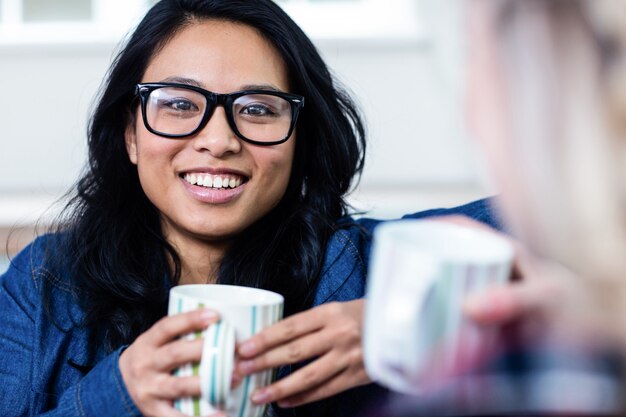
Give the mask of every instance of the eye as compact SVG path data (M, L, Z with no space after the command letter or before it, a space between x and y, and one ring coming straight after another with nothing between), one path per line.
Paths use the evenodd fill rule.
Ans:
M275 115L274 111L268 106L262 103L251 103L242 108L239 112L242 114L259 117L264 116L271 116Z
M191 101L187 99L181 98L173 98L166 100L160 100L160 107L168 108L174 110L182 112L198 111L199 109L197 105Z

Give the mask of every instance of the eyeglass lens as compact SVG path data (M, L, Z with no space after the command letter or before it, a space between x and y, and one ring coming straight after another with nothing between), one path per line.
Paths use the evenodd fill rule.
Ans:
M233 101L232 108L233 121L240 134L250 140L261 142L270 142L280 140L287 136L291 127L292 114L290 102L281 97L267 94L248 94L239 97ZM209 104L205 96L195 91L176 87L162 87L152 91L146 103L146 114L148 123L152 129L160 133L174 135L182 135L189 134L198 128L203 118Z

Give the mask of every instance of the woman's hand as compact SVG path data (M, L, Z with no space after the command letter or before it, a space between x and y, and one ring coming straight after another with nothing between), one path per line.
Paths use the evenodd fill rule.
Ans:
M621 326L616 326L626 315L626 287L618 280L605 280L579 276L556 262L535 257L517 243L514 264L514 273L520 279L508 285L492 288L480 294L472 294L465 302L464 309L467 316L476 323L484 326L501 327L515 322L523 326L523 339L528 343L540 341L558 345L575 345L582 348L613 348L626 347L626 335Z
M557 279L556 270L549 274L548 280L540 277L545 271L541 272L540 263L518 242L509 236L473 219L464 216L452 215L451 216L433 217L432 220L444 222L491 233L509 242L514 247L514 255L512 268L511 281L505 285L495 286L479 294L471 294L465 301L464 307L467 316L477 323L485 325L503 325L521 318L526 318L531 315L547 313L550 308L549 301L559 300L559 293L565 289L558 283L563 281L563 278ZM560 271L559 276L563 275L564 271ZM547 263L543 268L547 267Z
M244 342L239 348L240 361L237 366L237 373L244 375L306 360L313 359L311 363L282 379L253 393L252 398L253 403L262 404L277 401L280 407L293 407L325 398L348 389L371 382L364 368L362 348L362 328L364 300L329 303L292 316L266 329Z
M478 324L489 325L501 325L532 316L544 316L549 315L551 310L559 310L558 304L563 303L564 291L568 288L565 284L568 279L566 269L557 269L555 265L540 261L528 253L525 248L511 239L507 238L516 247L512 266L514 282L488 289L483 293L470 295L465 302L464 308L467 316Z
M142 414L148 417L156 416L163 417L184 417L182 413L173 408L173 400L183 397L200 395L200 382L198 377L177 377L171 374L174 369L188 363L201 361L203 339L190 341L179 337L194 331L200 331L218 320L218 314L208 309L199 310L163 318L142 334L120 355L119 364L122 377L132 399Z

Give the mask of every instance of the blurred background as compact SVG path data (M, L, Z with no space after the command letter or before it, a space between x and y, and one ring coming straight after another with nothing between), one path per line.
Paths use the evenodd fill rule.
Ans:
M370 216L389 218L424 209L456 205L488 195L490 187L484 181L479 162L465 131L463 116L463 48L461 15L454 1L410 0L277 0L314 41L339 80L351 89L364 110L369 130L370 144L365 172L360 183L350 198L353 205ZM0 143L0 273L6 268L8 258L32 239L35 223L40 222L40 231L45 228L46 218L56 213L54 204L76 180L85 160L86 126L89 113L103 77L121 41L154 1L142 0L0 0L0 124L2 128Z

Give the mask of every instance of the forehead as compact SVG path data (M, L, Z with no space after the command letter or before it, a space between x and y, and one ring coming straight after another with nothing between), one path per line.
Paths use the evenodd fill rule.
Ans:
M270 84L283 91L288 91L289 87L286 65L275 47L255 29L247 25L217 20L203 20L192 24L181 30L160 49L151 60L142 79L143 82L157 82L169 77L180 77L193 79L199 82L202 86L215 92L232 92L246 85Z

